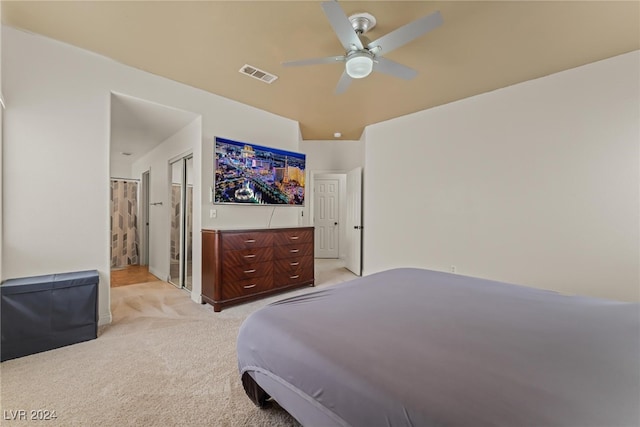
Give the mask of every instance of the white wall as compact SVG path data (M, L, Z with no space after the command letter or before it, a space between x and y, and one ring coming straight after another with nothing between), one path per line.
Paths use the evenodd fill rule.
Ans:
M367 127L364 184L364 268L366 274L398 266L418 266L447 272L453 264L459 273L560 291L623 300L638 300L640 289L639 172L640 116L640 55L638 51Z
M193 227L194 233L193 252L200 254L201 243L199 237L201 226L201 209L197 209L201 204L200 196L201 190L201 164L194 160L201 157L202 121L199 116L193 122L177 132L134 163L132 167L133 176L141 177L144 172L150 171L149 196L150 203L162 203L162 205L153 205L149 207L149 271L157 277L163 280L168 280L170 264L171 200L171 183L173 178L169 161L192 153L194 159L193 175L194 195ZM192 297L194 301L200 302L201 286L201 257L193 258L193 280Z
M56 41L2 26L2 81L8 107L4 119L4 195L3 278L9 278L95 268L100 272L100 324L110 321L109 298L109 151L110 95L112 91L202 115L202 154L193 160L200 163L202 170L201 209L209 214L208 188L213 178L213 139L215 135L288 149L298 149L299 129L296 122L129 67L108 59ZM270 210L219 207L218 220L202 219L203 226L248 225L266 224ZM296 211L279 213L274 216L274 224L297 224ZM200 259L200 254L194 244L194 259Z
M3 172L2 161L3 145L3 123L4 109L0 104L0 282L2 281L3 275L3 261L2 263L3 256L2 246L3 232L4 224L3 217L4 219L3 210L3 178L2 180ZM0 66L1 69L1 63Z
M3 189L3 162L2 158L3 148L3 122L4 110L2 105L0 105L0 283L3 277L3 253L2 249L3 231ZM0 30L0 99L4 104L4 99L2 87L2 33ZM0 4L0 21L1 23L2 11L1 13L2 8Z
M110 165L110 177L114 178L133 179L134 177L131 172L133 166L125 159L118 157L111 156L112 158Z
M300 151L307 154L307 170L314 171L348 171L358 167L364 166L364 154L365 144L364 140L305 140L300 142Z

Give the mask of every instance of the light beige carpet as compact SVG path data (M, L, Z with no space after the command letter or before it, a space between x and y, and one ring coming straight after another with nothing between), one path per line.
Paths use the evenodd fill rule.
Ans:
M306 288L214 313L210 306L197 304L190 300L186 293L164 282L152 282L111 289L113 323L100 329L98 339L4 362L0 366L1 405L3 419L21 410L27 411L27 421L12 421L0 419L2 426L35 425L28 419L30 410L54 410L58 419L39 424L51 426L206 426L298 426L297 422L279 407L259 410L245 395L238 373L235 347L238 328L247 315L271 301L315 290ZM354 277L343 269L323 269L321 261L316 276L318 287L331 285Z

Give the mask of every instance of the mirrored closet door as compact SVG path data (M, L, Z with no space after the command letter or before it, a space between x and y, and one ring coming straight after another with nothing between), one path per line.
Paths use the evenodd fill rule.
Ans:
M192 233L193 227L193 156L187 156L170 164L171 192L171 227L170 250L170 282L176 286L190 291L192 287Z

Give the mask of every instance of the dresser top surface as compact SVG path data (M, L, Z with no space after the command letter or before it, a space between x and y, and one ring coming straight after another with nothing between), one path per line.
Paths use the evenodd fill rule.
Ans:
M202 232L216 233L233 232L252 232L275 231L294 230L313 229L313 226L279 226L267 228L253 227L250 226L246 227L239 227L227 227L205 228L202 229Z

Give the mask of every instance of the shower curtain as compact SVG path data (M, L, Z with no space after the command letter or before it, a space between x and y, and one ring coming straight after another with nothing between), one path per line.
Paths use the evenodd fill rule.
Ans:
M138 263L137 197L137 189L138 185L136 181L116 180L111 180L111 268L119 268Z

